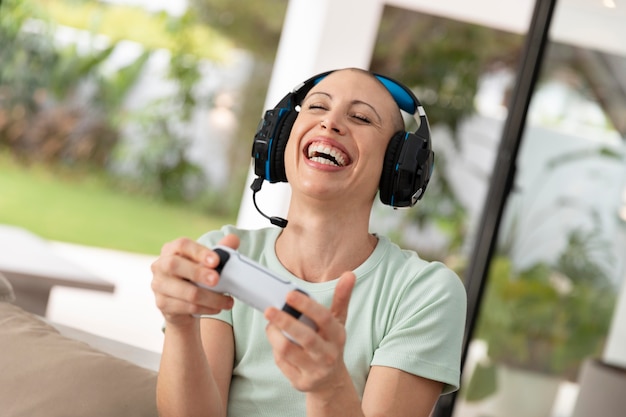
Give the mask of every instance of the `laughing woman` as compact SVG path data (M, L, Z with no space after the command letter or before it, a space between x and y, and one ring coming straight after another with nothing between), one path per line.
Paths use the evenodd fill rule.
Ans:
M393 79L351 67L315 76L282 100L294 109L278 132L276 148L260 163L268 181L288 180L292 191L286 226L244 231L231 225L205 234L196 241L182 238L166 244L152 268L155 299L167 322L157 392L158 406L161 416L343 416L428 416L440 395L459 389L460 359L467 300L461 280L442 263L424 261L414 252L401 249L385 237L369 233L370 212L377 193L384 203L394 206L411 206L421 197L430 176L432 161L427 123L421 105L407 88ZM315 321L315 330L275 307L261 312L229 296L199 288L194 282L214 287L220 278L216 268L220 260L211 248L218 244L234 248L305 290L311 297L291 291L285 302ZM417 134L405 133L400 109L416 115L422 122Z

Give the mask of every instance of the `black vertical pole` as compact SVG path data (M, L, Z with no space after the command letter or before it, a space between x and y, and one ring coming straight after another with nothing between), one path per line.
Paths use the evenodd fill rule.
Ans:
M516 81L500 143L486 198L476 239L465 276L465 280L468 297L468 309L462 355L462 366L464 366L480 307L490 263L497 240L499 227L505 204L514 180L517 155L523 135L529 105L542 64L554 8L557 0L537 0L534 9L518 71ZM453 411L457 392L440 397L431 417L450 417Z

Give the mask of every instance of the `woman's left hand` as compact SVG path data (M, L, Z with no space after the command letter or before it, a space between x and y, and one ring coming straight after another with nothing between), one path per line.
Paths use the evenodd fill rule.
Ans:
M273 348L275 362L296 389L309 393L325 391L329 393L345 382L347 373L343 358L346 339L345 324L347 318L348 306L356 278L352 272L345 272L338 280L330 310L309 297L296 291L289 293L285 302L317 323L317 330L313 329L286 313L275 308L267 308L265 316L269 322L266 331L269 341ZM288 333L293 341L286 337L284 333Z

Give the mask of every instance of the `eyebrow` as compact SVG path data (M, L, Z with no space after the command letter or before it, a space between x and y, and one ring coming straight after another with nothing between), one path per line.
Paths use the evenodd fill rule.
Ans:
M378 113L374 107L368 103L360 100L352 100L350 104L352 105L359 104L364 105L368 107L373 111L379 122L383 121L381 117ZM316 91L318 92L313 92L309 95L304 98L303 103L305 102L312 97L316 95L322 95L332 100L332 95L328 93L321 91Z

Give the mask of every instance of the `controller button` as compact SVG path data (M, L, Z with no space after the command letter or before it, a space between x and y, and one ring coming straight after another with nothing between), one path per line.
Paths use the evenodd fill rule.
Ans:
M214 269L220 274L223 268L226 264L230 257L230 254L226 251L222 249L218 248L217 248L213 250L219 256L220 260L219 265Z

